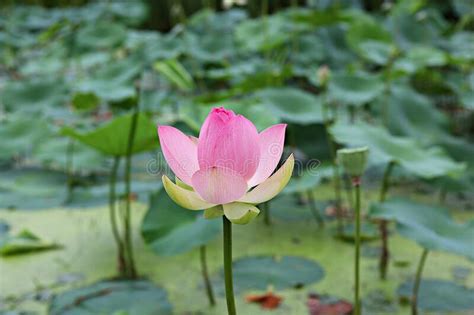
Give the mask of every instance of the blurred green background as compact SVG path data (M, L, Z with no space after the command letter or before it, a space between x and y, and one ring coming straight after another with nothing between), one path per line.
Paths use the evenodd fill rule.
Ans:
M472 314L474 310L474 188L474 2L467 0L436 1L418 0L385 1L369 0L257 0L253 1L191 0L168 1L4 0L0 7L0 314L226 314L222 285L221 221L206 220L173 204L161 189L161 174L172 175L161 154L155 124L172 125L195 136L211 107L223 106L252 119L259 131L279 122L287 123L285 157L294 152L297 162L291 183L276 200L261 206L260 218L245 226L234 227L235 276L238 314L349 314L353 291L352 278L354 193L349 179L337 163L336 148L369 146L369 167L363 178L363 211L362 286L363 314L409 314L412 283L423 249L429 251L418 303L421 314ZM130 235L139 280L117 276L116 251L108 217L111 208L118 213L120 234ZM270 292L282 298L278 306L270 311L246 300L250 295ZM202 257L206 258L218 305L209 306L202 277ZM379 260L385 250L389 251L386 280L379 278Z

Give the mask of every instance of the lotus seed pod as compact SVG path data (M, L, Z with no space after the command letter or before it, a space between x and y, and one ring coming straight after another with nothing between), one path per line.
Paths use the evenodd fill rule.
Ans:
M330 79L331 73L331 72L328 66L327 65L323 65L317 69L317 77L319 82L323 87L327 86L328 83Z
M368 155L369 151L367 147L361 147L357 148L339 149L337 152L338 161L342 166L347 174L351 176L356 177L362 176L366 168L367 164Z

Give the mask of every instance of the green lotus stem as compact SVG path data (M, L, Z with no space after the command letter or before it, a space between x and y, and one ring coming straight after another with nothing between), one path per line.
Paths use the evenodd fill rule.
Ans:
M422 274L426 259L429 251L426 249L424 249L421 256L417 269L414 286L413 285L412 299L411 308L412 312L411 313L412 315L416 315L418 314L417 303L419 290L421 282Z
M72 198L74 181L73 177L74 177L73 163L74 147L74 140L70 139L69 139L66 150L66 164L67 186L67 196L65 202L66 204L70 202L71 202Z
M447 191L444 187L440 189L439 196L439 203L442 205L444 205L446 200L447 195Z
M270 226L271 224L270 213L270 209L269 202L266 202L262 204L264 217L264 221L265 225Z
M326 131L328 142L330 149L332 162L333 172L333 179L335 198L335 204L337 224L337 230L339 235L342 235L344 226L342 219L341 207L342 203L341 190L341 185L339 169L337 164L336 155L336 150L335 145L328 131L329 125L326 125Z
M351 209L352 208L354 207L354 200L352 188L353 184L352 186L351 180L349 176L346 176L344 182L345 180L345 189L346 193L347 201Z
M201 271L206 291L209 301L210 305L213 306L216 304L212 286L211 282L209 278L208 270L207 265L206 251L206 247L207 246L204 245L200 246L200 255Z
M314 193L310 190L308 190L307 193L307 197L310 209L311 212L313 216L318 223L318 224L322 229L324 226L324 221L320 213L317 208L313 194Z
M331 124L331 118L326 117L324 121L326 136L328 144L331 157L333 172L333 179L335 199L335 205L337 224L337 233L342 236L344 227L342 219L341 206L342 205L341 188L339 169L337 164L336 151L336 147L334 142L328 130ZM327 101L323 98L323 112L324 116L326 116L328 109Z
M398 53L396 53L391 55L386 65L386 73L384 90L385 98L384 96L385 102L385 103L382 110L383 120L385 126L388 126L389 118L389 101L391 93L391 88L392 76L393 72L392 71L394 63L398 57Z
M136 130L138 118L139 111L138 110L138 99L136 104L135 104L129 132L129 136L127 148L127 152L125 162L125 191L126 205L124 215L124 246L127 257L128 262L127 267L127 275L131 278L136 278L137 274L134 259L133 250L133 246L130 227L131 223L131 168L132 152L133 146Z
M388 268L389 255L388 242L388 230L387 221L382 219L379 225L379 229L382 241L382 246L380 255L379 260L379 273L381 279L386 279ZM384 172L380 194L379 201L384 203L390 184L390 176L392 171L395 164L392 160L388 164Z
M232 229L231 222L223 215L223 230L224 236L223 240L224 262L225 287L228 315L236 315L236 311L233 287L232 262Z
M360 210L361 206L360 185L360 177L355 177L353 180L353 185L355 188L355 193L356 197L355 204L355 257L354 269L355 279L355 293L354 300L355 310L354 315L361 315L360 294L360 238L361 232L360 234L361 227Z
M122 240L119 231L116 218L116 212L115 208L116 198L116 189L115 191L117 173L120 162L120 157L116 156L114 158L109 180L109 214L112 230L113 236L117 246L117 265L118 271L120 276L124 276L126 268L126 261L124 255L124 249Z

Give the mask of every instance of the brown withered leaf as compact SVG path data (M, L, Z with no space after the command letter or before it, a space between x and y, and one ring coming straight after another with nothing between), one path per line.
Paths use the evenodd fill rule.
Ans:
M257 303L264 309L272 310L278 308L281 303L281 301L284 299L280 296L276 295L272 292L268 292L264 294L251 294L246 296L246 301L249 303Z

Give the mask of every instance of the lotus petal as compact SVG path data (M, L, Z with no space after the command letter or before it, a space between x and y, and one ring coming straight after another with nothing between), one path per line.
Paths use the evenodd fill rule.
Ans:
M290 180L293 171L294 165L294 158L292 153L286 161L282 167L274 174L265 181L246 194L246 195L238 200L240 202L255 204L259 204L267 201L275 197L279 193L280 193Z
M235 171L248 180L254 175L258 165L260 157L259 136L256 127L247 119L241 115L237 115L232 111L221 108L214 108L209 115L204 123L199 136L198 149L198 158L200 169L206 169L216 166L224 167Z
M201 199L201 198L196 192L185 189L179 186L174 183L165 175L163 175L162 179L164 187L170 198L176 203L182 207L191 210L201 210L209 208L216 206L217 205L205 201Z
M218 204L223 204L235 201L243 196L247 190L247 183L241 175L233 170L222 167L212 167L207 169L201 169L194 174L192 178L192 186L199 195L205 200L211 203Z
M238 224L246 224L256 217L261 211L253 205L245 203L235 202L236 203L224 204L223 207L225 216L233 223Z
M158 133L160 142L164 156L174 174L184 182L189 185L191 184L191 177L199 168L197 157L197 149L196 145L191 138L186 135L176 128L169 126L158 126Z
M249 181L249 187L255 186L266 180L273 172L276 168L281 158L283 152L285 136L286 124L277 124L266 129L259 134L260 154L260 159L258 167L254 175Z

